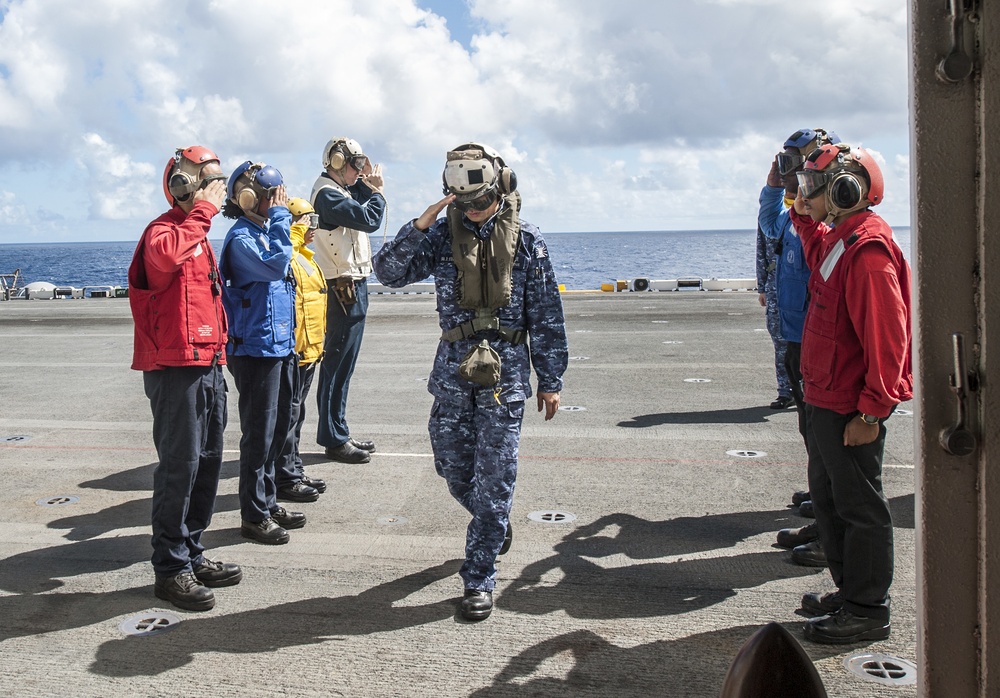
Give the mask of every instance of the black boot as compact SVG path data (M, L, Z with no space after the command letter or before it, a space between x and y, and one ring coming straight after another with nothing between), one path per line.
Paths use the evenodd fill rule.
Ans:
M467 620L477 621L486 619L490 616L493 607L492 592L482 591L471 589L466 589L464 595L461 605L461 615Z
M154 591L156 597L168 601L179 608L194 611L204 611L213 608L215 604L214 593L197 579L193 572L183 572L177 575L169 577L156 576Z
M200 582L207 587L222 587L236 585L241 581L243 575L240 567L235 564L218 562L202 557L201 563L193 566L193 573Z

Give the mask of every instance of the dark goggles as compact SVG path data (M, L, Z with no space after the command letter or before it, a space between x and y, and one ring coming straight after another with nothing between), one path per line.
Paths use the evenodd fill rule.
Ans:
M468 201L461 201L457 199L452 203L457 209L463 212L470 210L483 211L489 208L497 200L497 195L495 190L491 190L483 195Z
M206 176L199 184L198 189L205 189L210 182L221 180L225 180L227 179L225 175L220 173Z
M780 175L785 176L792 174L802 166L805 161L805 157L798 153L783 152L778 154L776 158L778 170Z
M365 155L357 155L348 157L347 161L350 166L359 172L364 172L369 165L369 158Z

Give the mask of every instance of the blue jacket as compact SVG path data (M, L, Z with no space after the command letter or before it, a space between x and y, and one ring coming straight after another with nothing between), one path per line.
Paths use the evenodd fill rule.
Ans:
M778 256L776 273L777 303L781 326L781 337L787 341L801 343L808 302L808 283L810 271L806 263L800 239L794 232L788 211L783 207L784 188L765 186L761 192L758 225L766 237L779 241L781 249Z
M497 338L495 332L487 331L482 334L501 357L501 370L498 400L507 403L525 399L531 395L530 372L534 365L540 392L562 392L562 377L568 365L568 347L560 294L547 249L538 229L522 220L519 245L515 254L510 304L497 312L501 325L516 330L527 330L531 344L512 344ZM399 287L434 276L440 327L446 332L474 318L476 311L459 307L456 291L457 269L452 257L452 238L446 217L441 217L426 232L414 228L411 221L402 227L394 240L385 244L374 256L374 270L380 282L391 287ZM452 341L440 341L427 388L436 397L458 401L480 388L457 375L458 365L470 348L479 343L478 337ZM491 233L494 219L485 223L482 230L476 231L466 218L462 221L482 238Z
M230 327L227 354L239 356L283 357L295 351L295 284L290 269L293 248L290 238L291 213L284 207L271 207L265 228L244 217L239 218L229 231L223 244L219 265L223 283L223 301Z

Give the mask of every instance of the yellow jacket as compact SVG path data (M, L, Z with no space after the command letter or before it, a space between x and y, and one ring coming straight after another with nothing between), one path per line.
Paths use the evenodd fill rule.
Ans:
M313 258L315 253L304 245L304 235L307 228L306 224L296 224L291 226L291 238L294 250L291 266L296 282L296 349L300 364L311 364L320 359L322 355L326 328L327 292L324 274Z

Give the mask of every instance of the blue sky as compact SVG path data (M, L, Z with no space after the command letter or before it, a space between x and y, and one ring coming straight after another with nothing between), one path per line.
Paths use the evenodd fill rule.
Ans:
M390 234L439 198L444 151L459 143L474 139L497 147L517 173L524 201L523 216L547 232L753 228L758 194L771 160L785 138L798 128L823 126L878 153L886 177L886 200L878 209L895 226L909 223L906 0L694 0L651 3L646 0L379 0L287 0L279 6L260 0L0 0L0 243L137 239L146 223L166 207L159 180L174 147L203 143L219 153L227 171L246 159L263 160L281 169L291 194L306 195L320 169L320 152L330 136L352 136L385 168ZM218 218L212 236L221 237L229 223Z

